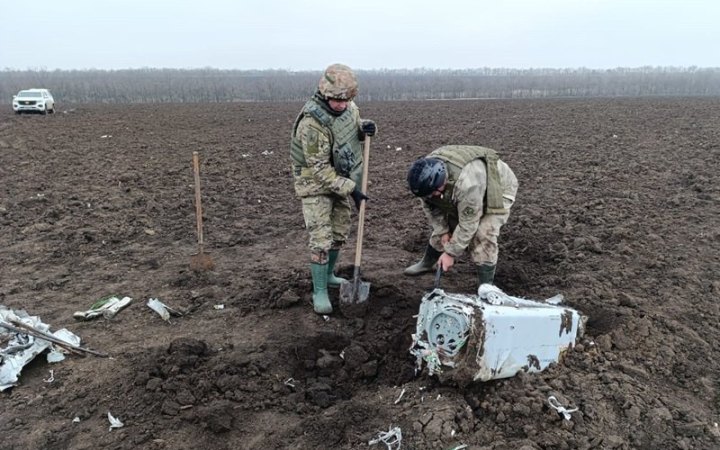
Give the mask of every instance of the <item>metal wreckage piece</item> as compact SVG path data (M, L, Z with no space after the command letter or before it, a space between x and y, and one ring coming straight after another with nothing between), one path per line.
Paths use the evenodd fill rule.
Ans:
M563 295L557 295L542 302L510 296L493 285L483 283L478 290L478 296L447 293L438 287L423 297L417 318L416 333L412 335L413 341L409 352L416 357L416 372L420 372L425 364L430 375L442 373L446 368L451 368L456 375L471 377L474 382L511 377L521 371L538 372L559 361L567 350L575 345L576 340L582 336L587 318L572 308L561 306Z
M30 316L25 310L12 310L0 304L0 341L4 347L0 349L0 392L17 385L22 368L48 348L51 350L47 357L48 362L57 362L64 359L63 351L55 345L48 339L53 337L70 345L78 346L81 341L80 337L74 334L65 328L58 330L51 334L49 325L42 322L38 316ZM44 332L48 336L44 339L10 324L24 325L39 332Z

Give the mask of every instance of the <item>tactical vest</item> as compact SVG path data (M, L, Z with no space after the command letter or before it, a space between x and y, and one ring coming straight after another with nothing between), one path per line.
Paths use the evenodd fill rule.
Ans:
M487 175L486 191L484 205L484 214L505 214L509 211L504 207L503 196L503 189L497 165L499 158L496 152L492 149L478 146L455 145L441 147L430 153L427 157L433 157L444 160L448 175L447 183L442 198L434 197L426 200L432 205L453 216L457 216L457 210L452 201L453 193L457 180L465 166L476 159L482 159L485 164Z
M359 130L352 111L348 109L338 116L334 116L325 110L318 100L312 98L304 105L303 109L296 119L293 128L291 144L291 155L294 166L307 167L300 138L297 134L297 129L300 122L305 116L311 116L330 132L331 162L336 171L340 176L351 179L360 187L362 180L362 146L358 134Z

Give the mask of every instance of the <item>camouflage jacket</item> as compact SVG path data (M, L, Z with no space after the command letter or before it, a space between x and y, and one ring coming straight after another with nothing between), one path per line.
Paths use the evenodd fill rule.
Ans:
M445 189L445 194L451 196L437 201L426 199L421 200L424 213L432 227L434 236L440 236L450 232L450 219L457 224L450 240L445 246L444 251L453 256L459 256L468 246L477 232L480 222L485 210L485 200L487 185L487 169L485 163L482 159L475 159L464 166L455 180L450 178ZM514 202L518 187L517 178L507 164L498 159L497 166L503 198ZM450 204L451 208L438 207L439 203Z
M334 194L341 196L345 196L352 192L356 185L361 184L362 170L362 142L361 121L358 107L351 101L343 113L338 115L328 112L327 107L317 97L313 97L305 105L295 121L291 139L291 153L295 192L300 197Z

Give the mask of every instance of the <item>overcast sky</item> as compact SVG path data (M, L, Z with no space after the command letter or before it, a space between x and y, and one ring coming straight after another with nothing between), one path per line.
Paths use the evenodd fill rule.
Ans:
M720 0L333 0L0 0L0 69L63 69L186 68L318 70L339 61L357 69L510 67L601 68L652 66L681 66L720 67Z

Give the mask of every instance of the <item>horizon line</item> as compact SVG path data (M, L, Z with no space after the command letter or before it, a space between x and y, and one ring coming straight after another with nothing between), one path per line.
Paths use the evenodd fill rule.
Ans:
M713 69L720 69L720 66L679 65L641 65L639 66L622 66L606 67L572 66L556 67L547 66L527 67L493 66L459 67L427 67L423 66L400 68L388 68L384 67L374 68L352 68L358 72L395 71L463 71L490 70L508 70L521 71L544 70L573 70L596 71L609 71L621 69L626 70L651 69L671 69L675 70L692 69L696 70ZM309 73L322 72L325 68L315 69L264 68L241 69L237 68L219 68L211 66L195 67L179 67L143 66L139 67L113 68L56 68L50 69L43 67L22 69L11 67L3 67L0 72L44 72L99 71L108 72L146 70L165 70L188 71L205 70L235 72L249 72L278 71L292 73Z

